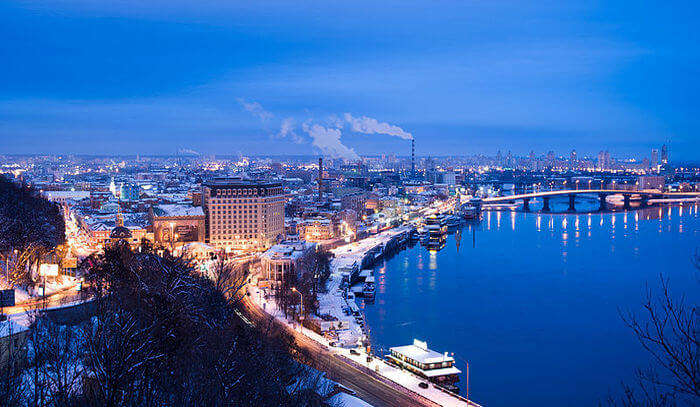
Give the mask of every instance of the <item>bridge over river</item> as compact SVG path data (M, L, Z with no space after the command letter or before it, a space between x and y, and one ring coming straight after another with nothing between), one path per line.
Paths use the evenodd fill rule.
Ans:
M514 195L498 197L492 197L483 199L483 204L514 203L520 200L523 202L523 209L527 211L530 209L529 205L531 200L535 198L541 198L543 201L542 211L546 212L550 210L549 200L553 197L568 196L569 202L569 211L575 211L575 201L577 195L597 195L600 203L600 210L605 209L606 197L613 195L622 195L625 209L629 209L631 200L633 196L639 196L641 200L641 207L646 207L651 199L669 199L692 198L700 198L700 192L663 192L648 190L636 191L608 189L581 189L579 190L565 190L545 191Z

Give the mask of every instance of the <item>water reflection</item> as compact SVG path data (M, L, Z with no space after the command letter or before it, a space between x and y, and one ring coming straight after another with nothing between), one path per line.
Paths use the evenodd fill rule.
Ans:
M511 405L499 402L500 392L494 390L504 378L517 387L522 381L517 372L506 368L511 362L524 366L543 361L551 368L538 370L535 379L548 385L563 404L577 406L596 404L576 387L552 373L574 368L583 377L593 377L602 389L615 387L624 371L618 366L636 366L636 360L627 356L636 343L625 342L625 331L621 331L617 309L638 306L646 282L658 277L659 269L674 274L674 281L688 273L688 257L695 251L696 240L673 238L682 234L697 237L700 232L698 204L669 207L653 207L628 212L573 214L551 214L510 212L510 222L500 223L501 216L509 214L485 212L481 221L467 223L461 233L469 232L478 241L476 245L462 244L457 251L458 235L447 235L443 246L433 251L419 244L400 252L376 268L378 288L376 302L365 309L373 335L370 340L383 347L403 344L415 337L428 339L437 348L452 351L480 368L474 380L482 382L473 396L484 405ZM520 391L528 394L533 403L548 404L524 384L522 388L508 388L510 393ZM495 358L504 348L510 349L508 360ZM580 335L585 335L591 346L581 348ZM597 353L589 353L590 347L606 357L599 360ZM598 360L594 370L587 361Z
M429 267L428 265L429 270L436 270L437 268L437 250L430 249L429 254Z

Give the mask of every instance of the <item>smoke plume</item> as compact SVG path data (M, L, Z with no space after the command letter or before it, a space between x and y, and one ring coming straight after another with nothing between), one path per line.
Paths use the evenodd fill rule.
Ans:
M281 123L279 133L278 131L277 137L282 138L287 138L287 137L291 138L294 143L300 144L304 142L303 138L298 135L295 131L295 122L293 118L285 118Z
M345 122L349 123L353 131L365 134L381 134L393 136L408 140L414 139L412 135L397 126L382 122L380 122L375 119L366 116L358 117L354 117L348 113L344 113Z
M349 125L350 129L355 132L365 134L378 134L392 136L407 140L412 140L413 136L399 127L366 116L354 117L349 113L345 113L342 117L332 114L319 124L310 119L302 123L301 129L311 138L311 144L325 154L337 158L342 158L350 160L359 160L359 156L353 149L343 144L341 140L342 131ZM298 144L308 142L306 138L297 133L298 125L294 118L288 117L280 121L276 118L274 114L264 109L260 103L253 101L249 102L242 98L236 99L244 109L260 120L266 130L274 124L279 122L279 132L270 135L274 138L287 138Z
M310 124L309 122L305 122L302 126L303 130L312 138L312 145L320 149L323 153L335 158L343 158L351 160L357 160L360 158L353 149L346 146L340 141L341 131L339 128L328 128L318 124Z
M185 148L180 148L178 151L178 155L186 155L199 156L200 154L200 153L191 149Z

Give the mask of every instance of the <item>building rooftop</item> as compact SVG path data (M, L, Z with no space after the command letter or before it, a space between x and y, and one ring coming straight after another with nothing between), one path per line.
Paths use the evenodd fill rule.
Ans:
M49 200L62 199L73 199L78 200L88 198L90 197L90 191L43 191L43 195Z
M287 243L282 243L274 245L264 253L261 256L273 260L281 260L286 259L295 260L301 257L315 246L315 243L303 242L291 242Z
M198 206L181 205L177 204L161 204L163 205L158 205L153 208L155 216L160 217L174 217L197 216L205 216L202 208Z
M201 184L204 186L214 187L223 186L247 186L251 187L264 186L282 186L280 181L267 180L255 179L233 178L213 178L213 179L206 181Z
M454 358L429 349L428 350L427 343L416 339L414 339L414 343L410 345L389 348L390 350L403 355L420 363L428 364L431 363L454 362Z

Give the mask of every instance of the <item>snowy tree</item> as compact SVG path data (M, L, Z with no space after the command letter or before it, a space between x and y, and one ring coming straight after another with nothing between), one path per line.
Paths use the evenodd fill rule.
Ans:
M59 206L43 198L35 189L23 184L18 184L0 175L0 260L4 263L7 282L10 286L25 285L30 282L29 270L31 266L37 263L41 257L53 251L65 241L65 225Z

